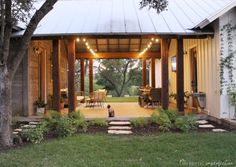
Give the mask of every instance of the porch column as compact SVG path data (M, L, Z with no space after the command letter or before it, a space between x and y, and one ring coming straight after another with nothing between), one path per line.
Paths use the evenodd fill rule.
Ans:
M183 50L183 39L184 38L180 37L178 38L177 39L177 54L176 59L177 67L176 65L177 73L176 77L177 83L176 81L177 95L177 107L179 111L180 112L184 112L184 67Z
M89 91L90 93L94 91L93 88L93 60L91 57L89 60Z
M144 55L142 58L142 82L143 84L141 85L146 86L146 58Z
M53 83L53 107L56 111L60 112L60 100L61 96L60 91L60 64L59 47L59 41L58 39L54 39L53 42L53 48L52 63L53 67L52 71Z
M151 60L151 85L154 89L156 87L155 82L155 57L152 57Z
M162 93L161 104L163 109L168 109L169 102L169 98L168 81L169 83L168 78L169 80L168 73L168 39L165 39L165 38L161 40L161 56L162 64L161 62L162 68L161 66L162 70Z
M75 110L75 40L73 39L69 39L68 42L68 73L68 104L69 112L74 112Z
M83 93L85 89L84 88L84 83L85 73L84 60L82 57L80 60L80 70L81 68L80 77L80 91L83 91Z

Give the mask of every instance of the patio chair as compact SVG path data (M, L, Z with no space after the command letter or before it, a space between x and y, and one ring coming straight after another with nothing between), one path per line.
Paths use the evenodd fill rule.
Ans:
M152 104L152 109L154 106L154 104L157 104L157 106L160 105L161 101L161 88L152 88L150 91L150 93L148 97L148 101L151 106Z

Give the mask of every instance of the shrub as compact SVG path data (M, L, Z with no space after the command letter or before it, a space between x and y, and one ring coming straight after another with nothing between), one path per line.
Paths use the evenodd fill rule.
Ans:
M84 117L80 112L81 111L77 111L75 112L69 113L68 116L71 120L72 121L72 125L78 129L82 128L82 129L85 133L87 130L87 126L88 126L86 121Z
M158 118L159 129L163 131L163 132L168 131L169 131L172 126L172 124L167 114L165 113L160 113L159 117Z
M157 112L153 112L151 115L150 119L151 123L159 124L158 123L159 117L159 113Z
M48 119L59 119L61 116L60 112L59 112L55 110L48 110L46 116L43 118Z
M130 120L132 125L135 127L142 127L147 126L148 122L149 121L145 118L139 117L141 118L135 118Z
M108 126L108 124L107 120L103 119L95 119L91 121L90 121L89 125L102 126L100 127L107 126Z
M57 136L61 137L65 137L73 135L76 131L76 129L73 125L73 123L71 119L67 117L63 117L59 119L58 118L57 123L55 127L55 132Z
M175 110L171 110L171 109L164 110L163 108L158 108L159 113L163 113L167 114L168 117L172 123L174 123L177 116L177 114Z
M27 140L28 141L35 144L39 143L44 139L44 135L48 130L47 126L47 122L43 121L41 123L34 128L30 127L26 129L22 132L23 138L24 136Z
M192 130L196 128L196 121L193 116L180 116L182 117L178 117L175 122L175 124L176 128L177 128L184 132L190 132L188 131Z

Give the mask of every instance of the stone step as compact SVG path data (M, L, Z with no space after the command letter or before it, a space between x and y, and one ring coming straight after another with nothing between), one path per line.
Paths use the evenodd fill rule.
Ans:
M36 125L24 125L22 126L20 127L22 128L36 128Z
M130 125L132 124L128 121L113 121L109 122L109 125Z
M29 125L38 125L40 123L38 122L29 122Z
M20 128L16 129L14 129L14 132L22 132L22 129Z
M109 129L107 130L131 130L132 128L128 126L112 126L107 128Z
M199 128L206 128L204 129L211 128L216 128L212 125L210 124L205 124L203 125L199 125Z
M132 131L128 130L108 130L108 134L119 134L117 135L122 134L120 135L124 134L124 135L128 134L132 134Z
M206 120L197 120L196 123L201 124L208 124L208 121Z
M212 129L213 132L227 132L227 130L223 129Z

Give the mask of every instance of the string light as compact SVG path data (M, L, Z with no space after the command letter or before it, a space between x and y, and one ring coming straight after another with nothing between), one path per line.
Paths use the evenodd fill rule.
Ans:
M82 40L86 46L87 48L93 56L97 56L97 52L96 54L95 52L90 46L87 40L85 39L87 38L83 38L83 40ZM77 37L76 41L80 41L79 37L78 39Z
M157 39L151 38L150 42L148 42L146 47L142 50L143 51L139 53L139 56L141 56L149 49L150 49L153 43L152 41L156 40L155 41L156 43L160 41L158 40L160 39L156 38Z

